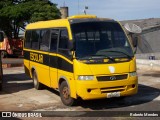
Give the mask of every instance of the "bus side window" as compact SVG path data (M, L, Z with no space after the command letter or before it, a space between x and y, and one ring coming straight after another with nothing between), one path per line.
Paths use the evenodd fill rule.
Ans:
M66 29L62 30L61 30L59 44L59 48L66 49L68 49L68 33Z
M26 48L30 48L31 47L31 43L32 31L26 31L25 38L26 38L25 41L25 46Z
M40 50L47 51L49 50L49 46L50 34L50 30L48 29L49 30L45 29L47 30L42 30L41 33L40 39L41 38L40 42L41 40L40 45Z
M38 30L33 30L32 33L32 49L39 49L39 37L40 31Z
M69 40L68 33L67 29L62 29L60 33L59 43L59 47L58 52L59 52L65 55L70 57L69 52L69 48L68 50L69 45L67 44L69 44Z
M57 43L59 34L59 30L58 29L54 29L53 31L52 29L51 36L51 40L50 51L57 51Z

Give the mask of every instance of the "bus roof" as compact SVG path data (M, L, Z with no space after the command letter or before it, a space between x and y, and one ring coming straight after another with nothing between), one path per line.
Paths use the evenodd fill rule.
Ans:
M77 19L90 18L97 18L97 16L95 15L76 15L68 17L68 19Z
M27 30L32 29L41 29L46 28L61 27L65 27L69 26L69 20L76 19L80 19L78 20L83 19L93 19L91 18L95 19L98 17L95 15L75 15L70 17L69 17L65 19L58 19L54 20L42 21L37 22L28 24L26 27ZM105 20L113 20L111 19L105 18ZM103 19L104 21L104 18L97 18L99 19Z
M45 28L60 27L64 27L68 25L69 23L68 24L68 19L59 19L55 20L41 21L37 22L28 24L26 27L27 31L29 29L40 29L41 27L41 29Z

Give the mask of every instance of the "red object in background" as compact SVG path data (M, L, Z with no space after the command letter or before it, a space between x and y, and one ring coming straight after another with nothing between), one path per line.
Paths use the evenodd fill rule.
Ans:
M15 56L20 57L18 56L23 56L23 40L19 38L20 39L11 39L9 40L8 38L4 38L4 41L2 42L0 42L0 50L2 51L1 54L2 57L7 57L8 55L11 56Z

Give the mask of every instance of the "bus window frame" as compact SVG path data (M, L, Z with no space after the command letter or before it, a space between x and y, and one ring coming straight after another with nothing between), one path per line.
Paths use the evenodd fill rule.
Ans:
M47 30L45 31L49 30L50 33L48 37L49 37L47 41L48 43L48 47L47 45L48 49L49 50L42 50L41 47L42 38L39 39L39 51L49 52L50 51L50 47L51 35L51 29L50 28L46 28L44 29L40 29L40 35L41 37L42 30ZM38 30L38 29L37 28L37 30ZM46 35L46 32L45 33ZM46 42L46 39L45 40Z
M27 32L31 32L31 36L32 38L32 30L26 30L25 34L24 47L24 48L33 49L31 48L32 44L31 46L32 42L31 43L32 39L30 38L30 40L28 44L30 45L28 46L26 46L27 36Z
M49 47L49 52L54 52L58 53L59 40L60 32L60 28L51 28L50 40ZM52 30L58 30L58 34L57 41L56 50L51 50L51 42L53 41L51 39L52 35L51 37L52 33Z
M58 45L57 49L57 53L60 54L61 54L67 58L71 60L72 60L72 55L70 54L71 50L70 47L71 41L70 43L71 40L69 38L69 32L67 28L68 27L62 27L64 28L60 28L59 31ZM61 48L59 47L61 34L62 30L66 30L67 32L68 41L67 42L67 47L69 48ZM68 55L62 52L61 53L61 49L63 51L67 51L68 53Z
M56 28L51 28L35 29L30 29L26 30L26 33L29 31L30 33L31 31L31 39L29 44L30 44L29 48L28 45L26 48L26 39L24 43L24 48L30 49L33 50L37 50L39 51L53 53L60 54L66 57L71 60L72 59L72 55L69 54L67 55L60 51L61 50L62 50L66 51L71 52L71 47L70 49L71 44L73 44L72 40L70 40L69 35L69 31L67 27L54 27ZM49 43L48 50L42 50L40 49L41 41L42 41L41 34L43 30L50 30L49 41ZM61 32L62 30L66 30L67 31L67 35L68 39L67 44L68 48L66 49L61 48L59 47ZM56 50L51 50L51 40L52 30L56 30L60 31L58 33L57 43L57 47ZM33 42L32 37L32 31L39 31L39 37L38 41L39 49L32 48L32 40ZM25 34L26 37L27 34Z
M41 30L37 29L36 30L32 30L32 34L30 35L33 35L33 31L39 31L38 40L38 48L33 48L33 37L30 38L32 38L31 41L31 49L38 50L40 50L40 40Z

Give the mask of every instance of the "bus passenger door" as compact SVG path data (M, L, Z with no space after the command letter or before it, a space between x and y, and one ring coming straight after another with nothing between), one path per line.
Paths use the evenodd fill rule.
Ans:
M58 88L58 78L57 74L58 76L58 72L57 65L58 67L57 62L58 62L57 59L58 61L57 54L57 49L58 43L57 45L58 41L57 43L59 35L59 29L52 29L51 34L50 50L49 57L50 55L50 64L49 62L50 68L49 67L50 75L50 81L51 79L50 83L52 88Z
M60 30L60 34L58 44L58 51L57 55L58 61L58 78L61 78L67 80L67 81L71 88L73 84L70 82L73 82L73 65L71 52L69 48L70 45L68 44L70 43L67 29L64 28Z

